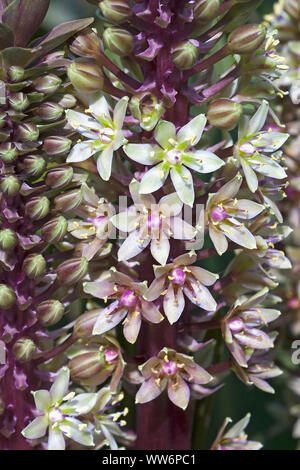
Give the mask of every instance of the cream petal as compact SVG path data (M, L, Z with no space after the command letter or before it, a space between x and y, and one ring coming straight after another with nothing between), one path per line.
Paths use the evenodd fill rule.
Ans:
M173 234L172 237L175 239L186 240L190 240L194 238L196 234L196 230L194 227L178 217L173 217L170 221L170 228Z
M237 218L246 219L251 219L255 217L259 214L264 210L264 206L253 201L245 199L240 199L232 206L236 212L235 215Z
M98 157L97 162L97 168L100 175L103 180L107 181L110 179L111 173L113 154L113 149L111 145L110 145L102 151Z
M177 138L178 142L182 143L184 142L188 142L189 146L193 146L197 144L201 138L206 122L206 118L204 114L200 114L195 117L178 131Z
M97 93L93 95L93 99L90 104L89 107L93 115L97 118L106 116L105 117L110 119L110 114L111 108L104 96L100 93Z
M134 312L130 312L126 318L123 329L123 332L124 336L129 343L133 344L136 342L141 326L141 318L142 320L141 312L137 311L132 311Z
M224 166L225 162L212 152L199 150L193 152L189 152L185 154L182 160L183 164L196 171L204 174L213 172L220 168L220 167Z
M216 250L219 255L221 255L226 252L226 251L228 247L228 242L224 234L223 233L216 229L214 227L211 223L209 226L209 234L210 238L213 243Z
M268 113L269 109L269 105L267 101L265 100L264 99L261 105L253 116L250 120L247 126L246 131L247 135L252 135L258 132L263 126L266 120Z
M166 148L170 147L169 139L172 139L176 141L176 129L174 124L170 122L163 120L161 120L158 124L155 129L154 136L155 140L160 144L162 148L166 149Z
M40 438L45 435L49 424L47 416L40 416L36 418L23 429L22 434L25 438L30 439L36 439Z
M77 420L73 418L69 418L63 420L59 427L62 432L68 437L76 442L77 442L85 446L92 446L94 445L92 433L86 430L80 430L81 421Z
M180 317L184 309L185 303L184 297L183 295L182 288L178 288L176 295L175 294L174 289L172 284L169 284L169 286L163 300L163 306L165 314L170 324L176 323Z
M126 95L125 97L121 98L114 108L113 116L113 120L117 130L122 129L122 128L126 113L126 111L129 99Z
M149 245L150 241L150 236L145 239L141 239L141 235L140 231L136 230L132 232L125 240L118 251L118 257L119 261L126 261L133 258L139 254Z
M152 165L156 163L161 160L157 155L157 151L160 150L158 146L150 144L128 144L123 146L123 149L128 157L135 161L144 165Z
M190 266L189 269L194 277L199 281L206 286L211 286L219 279L219 275L214 273L212 273L201 267L195 266Z
M173 384L171 380L169 378L168 383L168 394L169 398L175 405L184 410L187 408L189 402L190 396L190 391L189 387L185 381L181 378L179 374L177 374L176 379L176 386L173 386Z
M156 191L162 187L168 176L169 172L169 166L163 162L155 166L146 172L142 178L140 185L140 194L147 194L152 193Z
M218 203L227 201L235 197L239 190L243 180L241 173L237 173L233 179L232 179L223 186L216 192L218 193L211 194L209 200L208 208L215 204L219 204Z
M148 301L152 301L157 299L160 296L164 289L166 281L165 276L160 276L153 281L148 290L146 294L146 297Z
M103 128L101 124L90 116L70 109L66 111L66 116L69 123L77 132L90 139L94 139L98 137L98 132L93 132L92 129L94 129L97 131L101 131Z
M183 203L182 202L179 198L176 192L172 193L162 197L159 202L159 209L165 217L169 217L178 215L181 211L183 207Z
M175 167L171 168L171 179L173 183L175 189L178 195L182 202L192 207L194 202L194 191L193 180L192 176L190 172L186 167L180 166L179 168Z
M93 335L99 335L111 330L123 320L127 314L127 309L118 308L119 303L118 299L100 312L96 322L93 329Z
M42 412L46 411L50 406L51 404L51 396L48 390L37 390L39 391L32 392L34 397L35 404L37 409Z
M68 156L66 160L66 162L81 162L86 160L99 151L96 149L93 150L92 141L87 141L75 145L72 149Z
M162 393L162 388L157 386L157 385L153 376L147 380L144 381L137 393L135 399L136 404L140 403L146 403L152 401Z
M148 321L156 324L161 322L164 318L163 316L155 305L154 303L141 299L141 303L142 313L143 317Z
M249 249L255 249L256 247L256 242L255 238L247 228L241 225L240 226L232 225L229 224L225 222L220 222L220 228L225 231L224 232L227 238L228 238L239 245Z
M68 368L63 366L60 370L58 375L51 387L50 392L52 403L55 403L61 401L67 393L69 385L70 376L70 372Z
M159 240L152 240L150 245L151 253L154 259L164 267L166 263L169 255L170 249L170 244L168 238L166 237L161 233L161 236Z
M118 229L123 232L132 232L135 228L136 230L136 226L138 219L138 213L135 206L132 206L128 208L128 209L113 216L110 220L114 226Z
M48 446L48 450L65 450L65 441L62 432L57 428L50 427L49 429Z

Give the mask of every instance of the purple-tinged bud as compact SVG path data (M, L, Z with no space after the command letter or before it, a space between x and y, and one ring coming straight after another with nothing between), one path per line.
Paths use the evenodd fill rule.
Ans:
M23 123L18 126L17 131L17 136L18 140L23 141L35 141L37 140L39 136L39 132L38 128L35 124L31 123Z
M119 355L118 351L117 351L113 349L106 349L104 353L105 360L108 364L112 364L116 363L116 360Z
M9 175L4 178L1 183L0 187L2 192L7 195L7 196L12 197L16 196L19 192L20 188L20 183L19 179L15 176L13 175Z
M12 82L17 82L21 81L24 77L24 72L25 72L23 68L19 66L15 65L14 65L10 67L9 66L8 73L9 77Z
M69 49L75 54L81 57L96 58L101 52L101 45L99 39L97 35L94 31L90 30L85 30L78 34Z
M244 324L243 320L239 317L235 317L228 321L228 325L231 330L235 333L237 333L243 330L244 328Z
M96 322L99 316L100 309L94 309L89 311L88 311L78 317L75 322L73 331L73 335L76 339L83 338L88 338L92 336L93 329Z
M113 23L120 24L127 22L131 18L132 14L132 8L127 0L104 0L98 5L101 11L105 18Z
M218 205L214 207L211 212L211 216L214 221L222 221L227 217L227 213L226 209L222 206L220 205Z
M22 270L24 271L26 275L29 279L34 280L38 278L43 274L46 269L46 262L44 258L41 254L29 254L25 259L22 266Z
M175 268L171 271L170 276L171 282L178 285L183 286L186 280L186 275L183 269L179 268Z
M95 351L96 352L91 352L80 354L71 359L68 364L72 380L76 382L83 383L87 383L91 380L95 379L97 375L101 372L104 366L104 361L103 357L100 353Z
M5 163L11 163L15 161L18 155L18 152L14 144L9 142L8 143L4 143L0 145L0 156L1 160Z
M12 230L7 228L7 229L0 230L0 249L4 251L9 251L13 249L14 249L18 242L18 239L16 233Z
M104 31L103 36L104 45L112 52L117 55L121 57L128 56L132 52L134 45L133 37L131 33L124 29L116 27L109 27Z
M300 17L300 8L299 1L297 0L285 0L283 7L284 9L294 20L299 21Z
M25 94L21 92L16 92L18 93L13 93L9 96L8 100L10 105L14 110L19 111L24 111L29 105L30 104L28 99L26 95Z
M73 211L81 205L83 201L83 197L81 189L75 189L77 190L70 191L65 193L58 196L54 199L54 209L59 212L65 213Z
M206 22L210 21L216 17L219 9L220 4L219 0L197 0L193 8L194 18L197 21L205 23Z
M237 124L242 113L243 108L240 104L232 100L225 98L220 98L210 103L207 110L207 117L208 121L211 125L221 129L228 130L232 130Z
M35 220L40 220L46 216L49 212L50 207L50 203L49 199L45 196L38 196L31 199L26 203L25 208L25 213L30 219Z
M27 155L20 164L21 169L23 169L23 170L27 176L32 177L37 177L41 175L44 171L46 167L46 163L43 157L42 157L38 155Z
M12 349L13 354L14 354L17 359L18 360L22 362L30 361L35 356L37 349L37 348L34 342L29 338L27 338L23 337L23 338L18 339L15 343Z
M0 308L5 309L9 309L15 304L17 299L14 290L4 284L0 284Z
M88 260L85 258L75 258L62 262L57 268L57 278L58 282L62 285L71 285L76 283L82 279L86 275L88 268Z
M38 318L40 322L43 326L50 326L55 324L59 322L63 316L64 312L64 307L62 303L57 300L51 299L45 301L38 305L37 310L36 308Z
M102 90L104 81L104 76L101 68L96 64L92 62L82 61L84 60L75 61L68 67L67 72L69 78L76 90L82 93L93 93Z
M69 109L72 108L76 105L77 101L77 100L73 95L69 94L65 94L57 103L65 109Z
M124 292L123 293L120 299L120 304L123 306L131 308L130 307L135 307L137 300L137 296L136 296L134 291L132 290L128 290Z
M68 224L67 220L62 216L61 216L54 218L49 221L44 225L43 226L41 230L41 238L49 243L58 243L62 241L64 237L67 232Z
M45 94L52 94L56 92L59 88L62 82L60 78L53 74L52 74L47 75L42 77L38 77L34 82L33 85L38 92Z
M266 35L266 29L264 25L260 24L246 24L248 25L239 26L229 35L227 43L227 48L231 53L240 54L250 54L256 51L263 43L265 39Z
M72 143L73 142L69 139L65 137L59 136L50 136L45 138L42 149L43 149L43 151L49 155L57 155L65 153L69 151L71 147Z
M52 189L60 189L66 186L72 181L73 175L73 168L69 166L64 166L62 167L58 167L50 170L47 174L45 181L46 185Z
M185 41L178 44L172 51L171 58L176 67L181 70L187 70L193 67L197 61L199 56L199 51L195 44L193 40L188 40L190 41Z
M178 370L178 367L175 361L169 360L171 361L164 361L163 365L161 370L164 375L168 376L176 374Z
M144 130L151 131L155 126L162 115L164 114L165 110L161 102L158 102L156 96L149 92L142 92L133 96L130 101L129 106L131 112L134 117L140 121L140 125Z
M64 109L58 104L54 102L47 102L43 103L37 108L36 113L40 118L46 121L54 121L58 119L63 115Z

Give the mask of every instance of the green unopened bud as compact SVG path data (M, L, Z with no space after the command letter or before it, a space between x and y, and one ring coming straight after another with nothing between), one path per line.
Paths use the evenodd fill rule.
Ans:
M14 144L12 143L4 143L0 145L0 156L1 160L5 163L11 163L16 160L17 156L18 156L18 152Z
M121 57L129 55L132 51L134 46L133 36L127 30L116 27L108 27L104 32L103 37L104 45L112 52Z
M58 196L54 199L54 207L56 211L64 213L70 212L74 210L81 205L83 201L83 197L81 189L75 189L77 190L70 191L64 194L62 194Z
M32 123L23 123L18 126L17 131L17 136L20 141L35 141L38 139L39 135L39 131L36 125Z
M98 318L100 313L99 309L93 309L79 316L75 322L73 332L73 336L77 338L75 339L84 338L88 338L92 336L93 329L96 322Z
M8 73L9 77L12 82L18 82L22 80L24 76L24 72L25 72L23 68L19 66L15 65L14 65L10 67L9 68Z
M8 100L10 105L14 110L19 111L24 111L29 105L30 104L28 99L26 95L25 94L21 92L16 92L18 93L13 93L9 96Z
M69 151L71 147L72 143L73 142L69 139L65 137L59 136L51 136L45 138L43 146L43 151L49 155L57 155L65 153Z
M0 284L0 308L5 309L10 309L16 302L16 295L13 289L4 284Z
M64 166L62 167L58 167L50 170L47 174L45 181L46 185L53 189L60 189L66 186L72 181L73 173L73 168L69 166Z
M13 249L14 249L18 242L18 239L16 234L13 230L9 229L2 229L4 230L0 230L0 249L4 251L9 251Z
M12 349L13 353L18 360L22 362L30 361L35 356L37 348L34 342L29 338L24 337L17 340Z
M92 384L96 378L102 370L105 364L103 356L99 351L91 352L80 354L71 359L68 364L68 369L69 367L71 377L73 381L85 384Z
M45 196L38 196L31 199L26 203L25 208L25 213L30 219L35 220L39 220L45 217L49 212L50 207L50 203L49 199Z
M264 25L260 24L248 24L241 26L237 27L228 37L227 46L228 50L232 53L241 54L249 54L254 52L261 46L265 39L266 35L266 29Z
M20 166L23 170L27 176L37 177L41 175L44 171L46 167L46 163L43 157L42 157L38 155L27 155L20 164Z
M69 78L72 83L77 90L82 93L93 93L103 89L104 78L102 70L98 65L92 62L82 61L75 61L68 67L67 72Z
M207 111L207 118L209 123L214 126L221 129L228 130L232 130L237 124L242 113L243 108L240 104L236 102L225 98L221 98L216 100L209 104Z
M127 22L131 18L132 14L132 10L130 5L127 0L103 0L99 5L100 9L102 13L106 19L113 23L121 24Z
M18 178L17 177L13 175L9 175L4 178L1 183L1 191L8 196L12 197L16 196L19 192L20 188L20 182Z
M78 34L76 38L70 47L70 50L77 55L82 57L95 58L98 56L101 51L101 45L99 39L97 35L94 31L90 30L86 30Z
M48 242L49 243L57 243L63 240L64 237L67 231L68 226L68 222L67 221L63 216L59 216L47 222L42 228L41 233L42 239Z
M6 125L7 115L5 112L0 112L0 128L4 127Z
M145 130L150 131L154 128L158 121L165 111L162 103L158 102L156 96L149 92L142 92L133 96L129 104L130 110L133 116L140 121L140 126Z
M66 94L62 96L58 102L58 104L64 108L64 109L68 109L72 108L76 105L77 101L75 97L73 95L69 94Z
M53 74L52 74L47 75L42 77L38 77L34 82L33 85L38 92L46 94L52 94L56 92L59 88L62 82L60 78Z
M23 271L24 271L28 278L33 280L39 278L44 272L46 268L46 262L44 258L41 254L29 254L25 259L22 266Z
M284 9L294 20L299 21L300 17L300 5L298 0L285 0L284 5Z
M55 324L59 322L63 316L64 312L64 307L62 303L57 300L51 299L45 301L38 305L37 310L38 319L43 326L50 326Z
M87 272L88 268L88 260L85 258L74 258L66 261L60 264L57 269L57 278L58 282L62 285L68 285L75 284L83 278Z
M207 22L215 18L219 9L220 4L220 0L197 0L193 8L194 18L196 21L203 22Z
M46 121L54 121L60 118L65 110L57 103L51 102L44 102L46 103L42 103L37 109L36 112L38 116L42 119Z
M194 40L188 40L190 41L185 41L178 44L173 50L171 56L172 60L178 69L183 70L187 70L194 66L198 59L199 55L199 51Z

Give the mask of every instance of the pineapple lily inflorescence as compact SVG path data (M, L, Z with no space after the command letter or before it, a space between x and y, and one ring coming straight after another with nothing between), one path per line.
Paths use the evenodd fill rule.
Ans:
M0 239L0 328L4 362L0 368L0 448L77 449L135 445L137 449L190 449L194 407L221 388L225 375L231 371L246 385L275 393L268 380L282 373L275 363L276 331L268 325L278 319L280 297L272 292L291 265L281 246L291 231L279 211L287 182L287 167L281 150L289 136L272 103L285 97L286 61L276 52L277 32L264 24L253 24L252 16L261 1L177 0L105 0L98 2L96 29L91 18L60 24L44 37L32 39L50 4L47 0L9 2L1 0L0 153L1 190ZM261 443L248 441L243 431L249 420L248 415L226 433L223 426L211 449L259 449ZM127 428L126 417L134 396L137 404L135 433ZM30 17L29 5L35 3L41 17ZM125 391L126 407L120 406ZM23 18L28 28L19 28Z

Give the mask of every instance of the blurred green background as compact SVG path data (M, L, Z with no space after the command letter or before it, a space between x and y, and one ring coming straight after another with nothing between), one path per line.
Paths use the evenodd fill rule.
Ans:
M209 448L224 418L228 415L235 421L243 417L250 410L253 417L247 431L252 440L262 440L265 449L295 449L297 442L291 437L291 428L293 420L288 414L284 406L286 397L288 393L284 375L270 383L277 389L274 396L252 388L248 388L240 382L232 373L225 381L225 386L211 398L208 398L200 404L196 418L194 448ZM84 0L51 0L51 5L42 27L44 33L59 23L75 19L94 15L95 7ZM259 17L272 11L274 0L264 0L258 11ZM202 405L211 407L206 417L209 421L203 429ZM260 20L254 17L252 21Z

